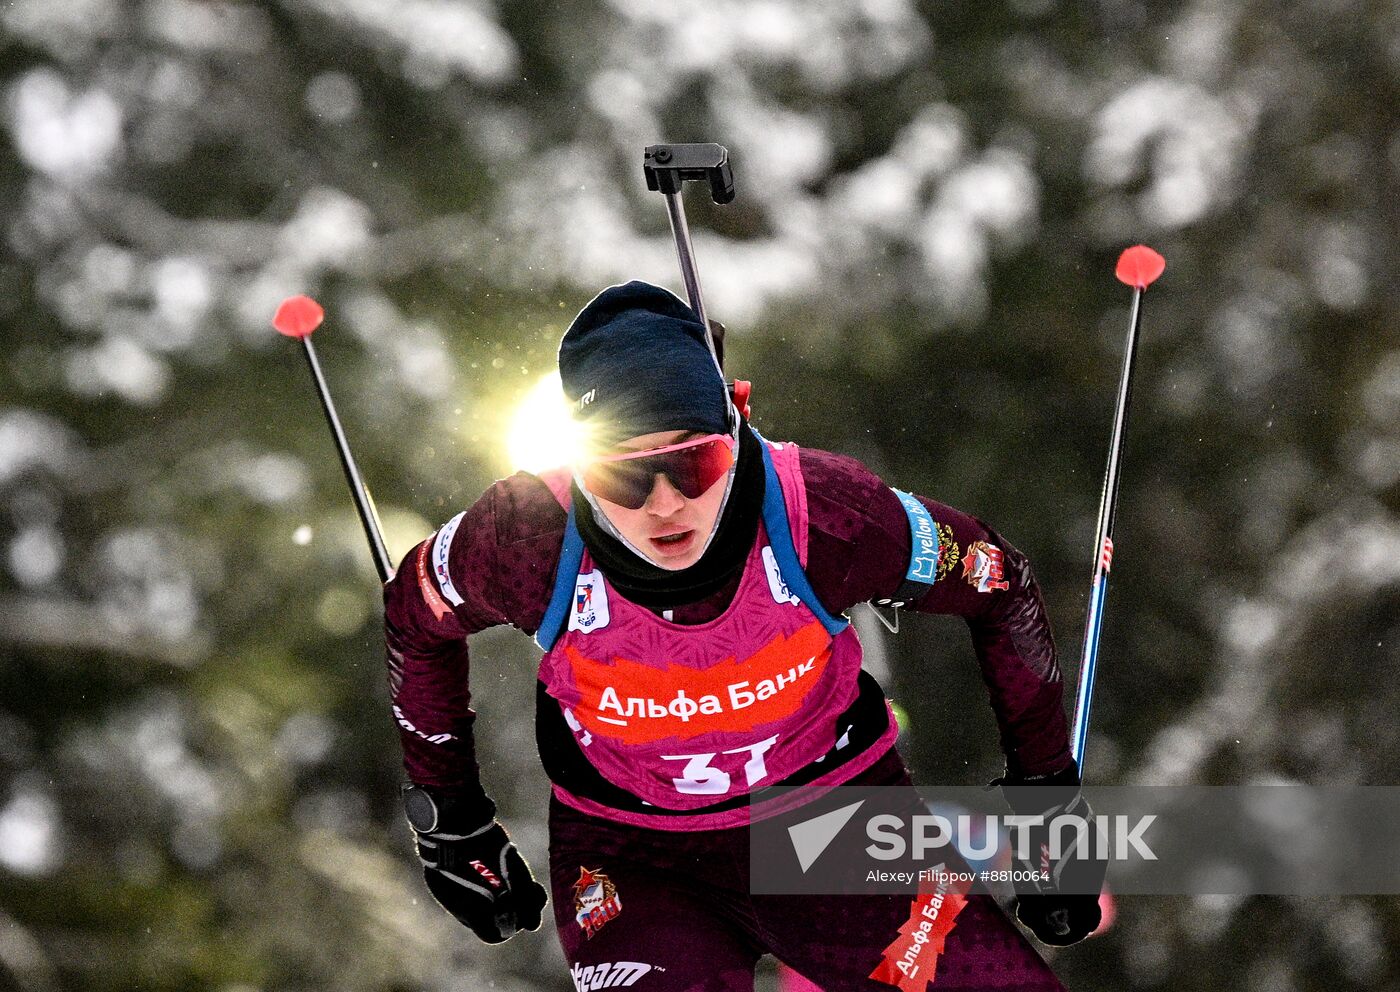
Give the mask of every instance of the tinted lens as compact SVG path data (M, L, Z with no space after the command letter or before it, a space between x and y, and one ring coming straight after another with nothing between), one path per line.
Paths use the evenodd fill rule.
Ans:
M638 509L644 505L651 491L657 474L665 474L675 488L687 499L698 498L720 479L732 464L732 455L727 445L718 439L700 445L658 455L610 462L594 463L584 471L584 482L588 489L599 497L629 509Z
M721 440L714 440L704 444L659 456L654 460L668 464L662 469L676 488L688 499L695 499L702 495L723 476L732 463L732 456L728 447Z
M596 464L587 468L584 473L584 484L594 495L629 509L638 509L647 501L655 476L655 469L651 467L651 458Z

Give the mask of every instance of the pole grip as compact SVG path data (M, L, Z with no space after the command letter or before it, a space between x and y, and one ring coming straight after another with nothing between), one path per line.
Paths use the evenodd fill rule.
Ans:
M644 148L644 174L648 189L662 193L665 200L681 273L689 304L705 330L706 340L721 380L724 376L705 305L682 197L684 182L703 181L709 184L712 200L721 204L732 201L735 193L734 179L726 148L716 143L692 143L688 144L658 144Z
M727 149L716 143L653 144L644 148L644 172L648 189L668 194L678 194L684 181L701 181L709 183L712 200L718 204L726 204L734 199L735 187Z

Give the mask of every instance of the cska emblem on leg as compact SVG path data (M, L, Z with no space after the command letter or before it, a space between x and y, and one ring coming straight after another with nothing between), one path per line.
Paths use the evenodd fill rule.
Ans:
M622 906L616 887L609 877L598 870L591 870L581 867L579 879L574 885L574 905L577 923L590 939L601 927L620 913Z

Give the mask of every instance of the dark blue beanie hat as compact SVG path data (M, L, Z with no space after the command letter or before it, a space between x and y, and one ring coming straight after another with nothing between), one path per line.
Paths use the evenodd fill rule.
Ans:
M575 419L590 426L595 444L608 445L639 435L672 430L694 430L709 433L728 433L729 406L725 384L709 349L704 328L692 309L667 290L637 280L605 290L583 308L561 339L558 361L561 379Z

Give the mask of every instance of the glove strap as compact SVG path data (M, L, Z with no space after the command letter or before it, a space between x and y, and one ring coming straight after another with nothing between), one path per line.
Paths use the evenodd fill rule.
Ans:
M409 783L403 786L401 792L410 826L419 834L439 834L454 839L472 836L490 826L495 821L496 805L477 783L466 791L446 790Z

